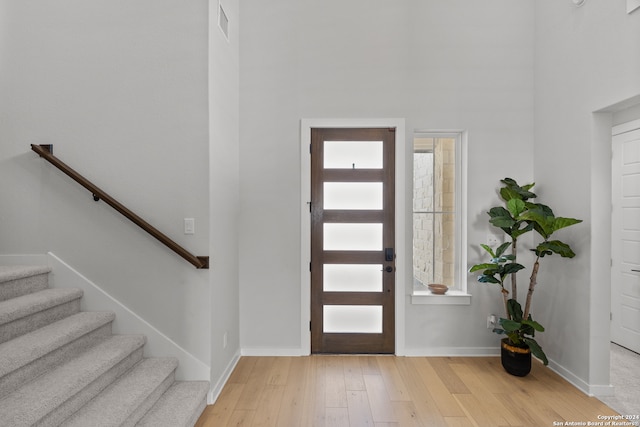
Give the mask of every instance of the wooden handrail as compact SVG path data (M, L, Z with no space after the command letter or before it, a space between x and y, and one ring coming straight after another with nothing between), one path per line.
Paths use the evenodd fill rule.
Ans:
M89 181L80 174L53 155L53 145L41 145L31 144L32 150L91 192L96 201L102 200L165 245L170 249L199 269L209 269L209 256L195 256L127 208L108 194Z

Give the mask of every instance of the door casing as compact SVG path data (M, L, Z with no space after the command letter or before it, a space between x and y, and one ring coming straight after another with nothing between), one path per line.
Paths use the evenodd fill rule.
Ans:
M405 342L404 338L405 324L405 305L407 261L406 256L406 230L405 211L407 180L405 163L406 159L405 120L400 118L380 119L301 119L300 151L301 155L301 201L300 205L301 225L301 332L301 342L300 355L307 355L311 354L311 336L309 327L311 318L310 308L311 304L311 275L309 269L311 258L310 244L311 226L308 203L311 199L311 177L310 156L311 128L367 128L382 127L395 128L395 178L396 188L395 195L396 217L395 226L396 244L395 248L396 256L395 330L395 355L405 355Z
M611 314L611 341L638 352L638 343L633 340L632 333L624 333L622 321L623 315L619 310L624 304L625 299L621 282L623 274L637 276L638 265L625 265L622 247L620 242L625 234L621 229L623 203L618 199L623 196L619 180L623 175L624 168L622 164L623 160L623 141L637 140L640 129L640 119L613 128L612 132L613 136L612 141L613 148L612 165L612 209L611 251L612 255L611 272ZM628 271L634 267L636 273Z

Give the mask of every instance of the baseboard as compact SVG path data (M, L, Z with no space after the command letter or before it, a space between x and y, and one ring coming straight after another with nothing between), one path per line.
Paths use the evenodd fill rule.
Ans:
M589 391L590 385L567 369L557 363L551 359L549 359L548 367L553 371L573 385L585 394L590 395Z
M303 352L302 348L284 348L262 347L256 347L252 348L241 348L241 356L261 356L265 357L268 356L295 357L308 355L308 353Z
M615 396L615 386L611 385L589 385L589 395L597 398Z
M588 396L597 397L613 396L615 392L613 385L604 385L590 384L586 382L567 369L550 359L548 367L556 373Z
M500 356L500 349L497 347L432 347L430 348L405 348L401 356L414 357L471 357ZM299 348L284 348L262 347L243 347L241 350L241 356L286 356L290 357L307 356L310 354Z
M138 333L145 335L147 339L144 349L145 356L158 357L176 357L179 361L178 368L176 372L176 380L210 380L210 367L201 361L124 305L63 261L50 251L46 257L48 265L53 269L50 278L50 287L76 287L84 290L84 295L81 301L81 310L86 311L113 311L116 315L116 319L113 324L113 333L122 334Z
M218 380L215 385L212 386L207 396L207 403L210 405L215 403L220 395L224 386L228 380L240 359L241 355L240 350L238 350L229 363Z
M500 355L500 347L430 347L426 348L404 348L404 356L411 357L475 357L498 356Z

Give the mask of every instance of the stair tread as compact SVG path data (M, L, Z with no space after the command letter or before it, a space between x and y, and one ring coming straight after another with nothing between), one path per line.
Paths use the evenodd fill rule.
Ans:
M144 417L138 422L137 427L179 427L184 426L192 427L204 408L200 408L209 390L209 382L205 381L176 381L172 385Z
M115 316L114 312L80 312L29 333L0 344L0 377L20 368L94 330L114 320Z
M3 416L3 422L13 426L32 425L68 400L139 348L145 344L145 337L141 335L115 335L108 338L64 364L26 384L3 398L0 402L0 412Z
M68 427L84 427L88 425L95 427L119 425L123 424L136 410L175 370L178 364L177 359L173 358L146 358L141 361L102 392L61 425Z
M47 309L82 297L83 293L82 289L70 288L50 288L41 291L0 302L0 325L4 325L13 321Z
M43 274L51 272L51 268L48 266L43 266L16 265L14 266L0 266L0 284L9 281L16 280L36 275Z

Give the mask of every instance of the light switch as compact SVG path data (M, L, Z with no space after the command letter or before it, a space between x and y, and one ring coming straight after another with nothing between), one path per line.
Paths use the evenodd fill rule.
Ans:
M187 235L191 235L195 234L195 222L194 218L184 218L184 234Z

